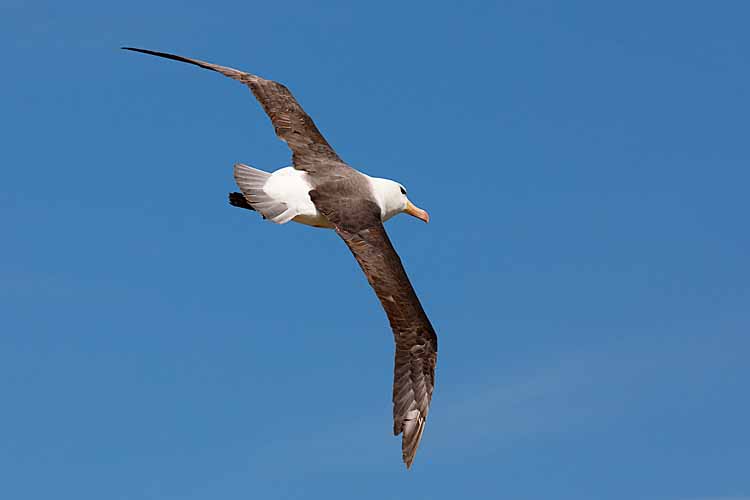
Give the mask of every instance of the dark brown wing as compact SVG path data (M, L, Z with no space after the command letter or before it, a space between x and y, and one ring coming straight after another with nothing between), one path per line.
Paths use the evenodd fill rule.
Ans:
M247 85L258 100L269 117L279 138L287 143L293 154L294 167L304 170L313 169L317 165L327 162L343 162L322 135L310 117L305 112L288 89L282 84L234 69L176 55L143 49L127 47L122 49L139 52L187 63L218 72Z
M336 195L330 196L324 191L312 190L310 195L317 208L334 224L336 231L349 247L376 293L388 317L396 343L393 392L394 435L402 434L402 455L407 468L411 466L423 433L435 382L435 371L437 356L437 336L417 297L400 260L380 220L379 209L374 202L343 198Z

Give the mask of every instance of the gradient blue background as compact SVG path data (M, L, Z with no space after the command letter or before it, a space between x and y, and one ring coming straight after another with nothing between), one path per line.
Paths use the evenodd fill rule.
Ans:
M5 499L454 498L736 500L750 497L750 364L750 235L748 225L750 78L750 6L745 2L358 2L31 2L3 0L0 4L2 166L0 170L0 496ZM122 44L165 50L251 71L287 83L343 158L368 173L398 179L434 218L430 226L405 216L389 222L388 229L441 338L436 390L423 443L411 473L400 462L400 440L391 436L392 339L384 314L351 255L335 234L292 224L278 227L225 203L236 160L269 170L288 164L290 155L247 90L235 82L190 66L117 50Z

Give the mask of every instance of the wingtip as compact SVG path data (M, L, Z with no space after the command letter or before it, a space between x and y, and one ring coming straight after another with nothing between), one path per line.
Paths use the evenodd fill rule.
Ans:
M402 455L402 458L408 472L409 469L410 470L413 464L415 457L416 453L414 453L409 455L405 454Z
M405 424L402 428L402 458L406 466L407 470L410 470L412 464L415 459L423 434L426 422L426 418L422 417L418 410L413 410L417 412L416 416L405 421Z
M150 50L133 47L125 46L123 46L119 49L123 50L152 55L159 55L161 54Z
M160 55L161 53L154 51L146 49L139 48L126 46L123 46L119 49L125 50L143 53L145 54Z

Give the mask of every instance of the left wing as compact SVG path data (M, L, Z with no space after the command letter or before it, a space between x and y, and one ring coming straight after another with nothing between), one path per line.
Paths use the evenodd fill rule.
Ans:
M393 390L393 405L394 435L402 434L402 457L408 469L412 464L423 433L435 383L435 370L437 358L437 336L410 282L399 257L390 240L380 219L378 206L373 202L359 201L338 197L329 197L313 189L310 195L317 208L334 224L336 231L349 247L365 274L386 312L393 332L396 345ZM344 219L339 214L347 214Z
M271 120L278 137L287 143L293 154L294 167L303 170L316 170L330 162L343 163L337 154L320 132L311 118L297 101L287 87L277 82L235 69L177 55L144 49L128 47L123 47L123 49L161 57L191 64L223 74L248 86Z

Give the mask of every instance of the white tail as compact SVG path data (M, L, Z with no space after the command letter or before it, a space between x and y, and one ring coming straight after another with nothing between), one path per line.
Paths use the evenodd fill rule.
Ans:
M261 213L265 218L280 224L286 223L296 215L293 210L289 210L287 204L281 201L274 199L265 192L264 187L266 183L272 174L239 163L234 165L234 177L236 182L248 203L257 211Z

